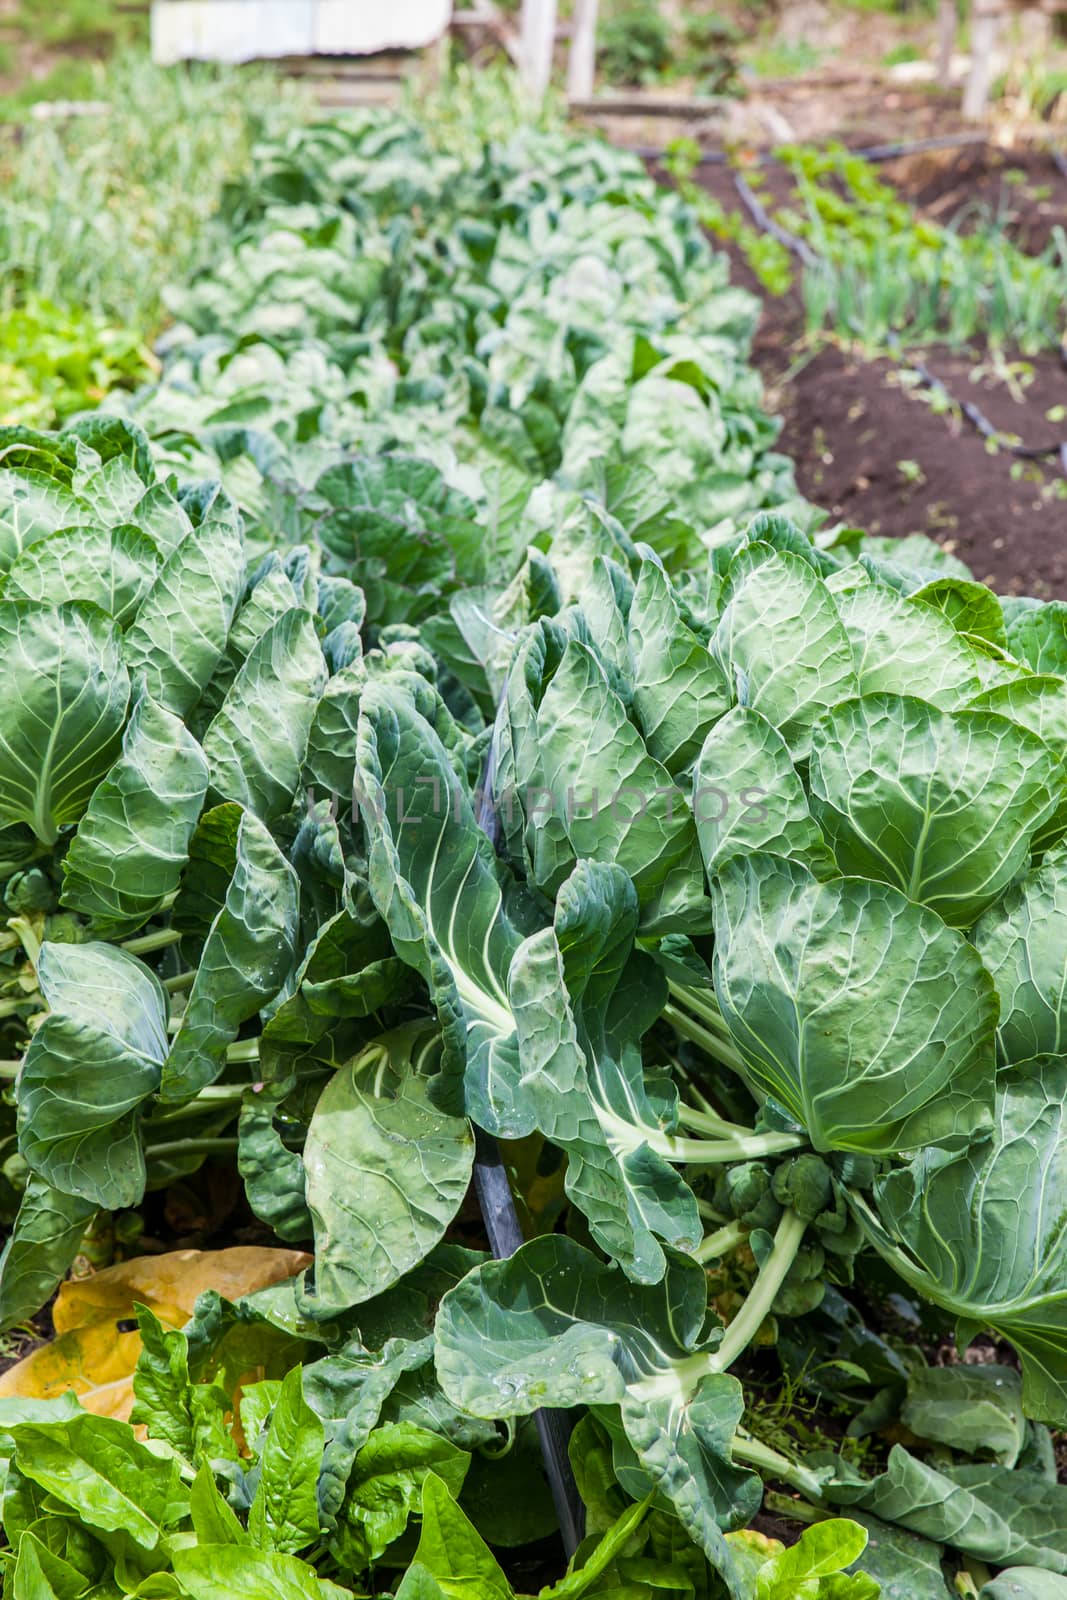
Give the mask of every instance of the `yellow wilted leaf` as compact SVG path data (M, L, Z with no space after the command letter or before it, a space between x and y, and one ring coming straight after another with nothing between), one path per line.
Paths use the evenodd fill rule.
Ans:
M312 1258L303 1252L267 1247L236 1247L217 1251L186 1250L136 1258L62 1285L52 1310L56 1338L35 1351L0 1376L0 1396L52 1398L72 1390L85 1408L99 1415L128 1420L133 1402L132 1377L142 1348L139 1331L120 1331L119 1325L133 1318L135 1303L147 1305L165 1325L177 1328L189 1321L200 1293L213 1288L230 1301L296 1275L310 1265Z

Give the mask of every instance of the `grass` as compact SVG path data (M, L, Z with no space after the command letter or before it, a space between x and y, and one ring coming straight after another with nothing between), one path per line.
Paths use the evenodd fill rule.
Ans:
M128 0L68 0L59 5L40 0L21 0L20 6L8 25L18 30L24 37L42 45L94 44L111 50L148 40L148 4L133 10Z
M125 53L108 65L70 57L46 80L58 98L86 98L105 102L105 113L25 125L21 142L0 145L0 419L50 427L74 411L98 402L112 387L137 385L152 369L150 346L163 321L163 290L169 282L186 280L201 265L213 242L209 225L225 184L247 167L253 144L303 115L304 99L265 69L155 68L143 53ZM80 12L84 23L103 0L87 0Z
M745 53L745 63L757 76L774 78L796 76L815 70L823 60L823 53L805 41L793 43L771 41Z
M918 19L935 15L937 7L937 0L837 0L843 8L870 13L879 13L905 19Z
M20 122L31 106L43 101L83 101L93 98L99 72L97 64L87 59L76 57L64 57L47 73L39 77L25 77L15 91L0 98L0 122Z
M911 42L901 42L886 52L882 58L882 66L889 67L917 62L924 59L924 52Z
M159 325L162 288L170 279L186 279L202 259L205 226L227 181L245 167L255 140L300 115L301 101L268 71L156 68L142 55L129 54L90 69L89 97L107 102L108 114L28 125L21 143L0 160L0 305L10 306L29 294L149 335Z

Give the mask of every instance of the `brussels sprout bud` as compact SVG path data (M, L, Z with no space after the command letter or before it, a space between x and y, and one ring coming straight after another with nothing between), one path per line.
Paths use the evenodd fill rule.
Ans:
M832 1196L832 1175L829 1167L820 1156L807 1152L783 1162L776 1170L773 1182L773 1194L780 1204L791 1208L804 1220L810 1223L831 1204Z
M15 1191L21 1193L26 1187L29 1177L29 1168L23 1157L16 1152L11 1155L4 1161L2 1169L3 1176Z
M781 1214L781 1207L771 1192L771 1176L766 1166L758 1162L746 1162L728 1168L716 1190L716 1207L752 1227L774 1229Z

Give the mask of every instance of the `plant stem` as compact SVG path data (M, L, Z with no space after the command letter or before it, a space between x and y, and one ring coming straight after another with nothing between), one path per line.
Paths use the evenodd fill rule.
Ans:
M818 1475L749 1435L742 1430L738 1430L733 1439L731 1450L734 1460L753 1466L760 1471L792 1486L809 1501L818 1503L822 1498L822 1485Z
M179 942L184 935L180 930L173 928L165 928L122 942L121 948L134 955L143 955L168 947Z
M728 1026L715 1000L706 998L702 992L670 981L668 985L671 996L728 1039L730 1035Z
M738 1222L734 1221L725 1225L712 1234L707 1235L693 1253L694 1259L701 1263L720 1258L748 1239L748 1229Z
M664 1009L663 1015L682 1037L700 1046L709 1056L738 1073L743 1073L744 1065L739 1053L726 1041L669 1003Z
M259 1058L259 1037L236 1042L226 1049L226 1061L232 1063L246 1063L257 1062Z
M167 1156L200 1155L231 1153L237 1150L239 1142L236 1137L204 1137L164 1142L146 1147L144 1152L146 1160Z
M150 1135L159 1127L181 1121L190 1115L214 1114L230 1105L237 1107L242 1099L245 1091L244 1085L225 1085L221 1086L210 1086L202 1090L191 1100L184 1105L153 1114L145 1126L145 1135Z
M0 1079L14 1080L18 1075L22 1064L21 1060L0 1060Z
M832 1514L802 1499L786 1495L767 1489L764 1494L764 1506L767 1511L785 1518L811 1524L828 1519Z
M750 1135L753 1130L719 1117L715 1113L692 1107L682 1101L678 1109L678 1119L683 1125L700 1132L717 1137L733 1137Z
M196 975L195 969L189 969L188 971L177 974L162 980L164 989L171 994L179 992L191 985Z
M16 944L21 944L31 964L36 971L41 949L41 941L27 917L17 916L10 919L8 925L12 931Z
M721 1138L688 1138L640 1123L631 1123L602 1106L598 1110L599 1121L609 1142L617 1151L628 1152L644 1145L670 1162L680 1164L713 1165L761 1158L797 1148L805 1143L801 1136L785 1133L758 1134L747 1130L728 1132Z
M701 1112L682 1103L679 1107L678 1118L683 1125L708 1136L726 1139L750 1141L756 1139L775 1142L773 1149L768 1142L767 1154L804 1147L808 1142L803 1134L784 1131L759 1133L749 1127L729 1122L714 1115Z
M807 1225L792 1209L786 1209L778 1225L771 1253L764 1263L738 1314L728 1326L722 1342L713 1357L715 1371L725 1371L741 1356L755 1337L768 1314L800 1247Z
M19 1007L38 998L33 991L20 998L11 998L0 1000L0 1019L16 1015Z

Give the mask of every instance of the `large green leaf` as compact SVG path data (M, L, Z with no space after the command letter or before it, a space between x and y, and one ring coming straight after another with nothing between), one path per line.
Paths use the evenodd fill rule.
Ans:
M661 1285L636 1289L621 1273L565 1237L546 1236L526 1244L510 1259L477 1268L443 1298L436 1325L436 1365L441 1384L454 1403L478 1416L505 1417L526 1414L543 1405L617 1407L637 1464L636 1478L623 1467L623 1488L641 1498L653 1484L734 1591L738 1593L733 1561L721 1530L743 1524L759 1505L759 1480L732 1463L730 1446L744 1405L738 1381L713 1370L710 1358L718 1336L706 1333L707 1285L699 1266L675 1256Z
M137 1440L126 1423L85 1413L53 1423L24 1423L12 1429L16 1443L16 1463L20 1473L74 1512L83 1523L106 1534L123 1533L144 1551L155 1551L166 1531L179 1521L188 1505L176 1458L157 1455Z
M141 604L124 640L125 659L132 674L143 674L150 698L181 717L194 708L223 654L242 588L244 561L241 535L237 523L223 519L200 525L187 534L168 557Z
M947 710L979 689L979 671L974 653L948 621L926 605L914 605L882 582L867 582L837 597L837 610L852 645L860 694L911 694L920 684L924 699Z
M658 983L642 962L627 966L639 915L633 887L619 869L583 862L560 891L554 928L531 936L517 953L510 972L509 991L515 1012L521 1076L508 1086L512 1104L527 1114L535 1127L567 1152L565 1191L586 1215L594 1239L638 1282L659 1282L667 1264L660 1239L685 1251L694 1249L701 1231L692 1191L670 1163L687 1155L665 1126L677 1106L648 1092L642 1078L640 1048L631 1034L642 1032L663 1005Z
M303 1398L301 1366L294 1366L283 1380L257 1467L256 1488L249 1512L248 1531L254 1547L293 1554L312 1544L320 1528L317 1486L324 1442L323 1423Z
M98 943L71 945L45 943L41 951L37 975L50 1011L31 1040L18 1083L19 1147L31 1169L56 1188L110 1210L136 1204L144 1191L145 1169L138 1126L142 1104L158 1087L167 1047L165 994L157 978L137 959L118 948Z
M953 1545L966 1554L995 1565L1028 1562L1057 1573L1067 1573L1067 1486L995 1465L949 1466L940 1469L919 1459L900 1446L893 1447L885 1472L866 1482L852 1475L826 1491L835 1500L870 1512L883 1521L895 1523L928 1539Z
M326 681L326 671L312 616L301 608L289 610L259 638L241 668L222 705L204 735L203 746L210 767L212 788L223 798L241 803L267 823L289 811L298 787L315 708Z
M1067 1038L1067 847L1061 845L1047 856L1041 865L1007 892L1001 901L982 916L974 930L973 939L997 988L1000 1002L998 1041L1003 1061L1024 1061L1035 1055L1063 1053Z
M831 594L805 561L790 552L781 553L758 541L743 548L732 562L722 597L722 609L712 645L738 701L757 710L774 725L797 756L806 754L811 725L821 711L858 691L851 646Z
M231 1600L238 1594L245 1600L350 1600L351 1591L318 1576L313 1567L291 1555L258 1550L231 1544L207 1544L189 1548L176 1548L173 1555L174 1571L184 1591L195 1600Z
M887 885L850 877L821 884L798 862L758 854L725 862L713 887L716 932L714 975L719 1004L745 1062L747 1079L759 1094L771 1096L804 1126L815 1147L889 1154L935 1142L962 1143L989 1128L992 1113L996 1000L991 982L972 946L932 914Z
M618 864L632 878L642 905L644 927L648 933L695 929L707 924L698 846L687 798L674 784L668 770L650 754L593 649L579 638L561 639L541 625L515 658L508 690L509 736L514 769L502 772L499 807L507 813L519 803L525 810L525 849L538 887L551 894L579 859ZM548 651L561 651L553 668Z
M901 1411L901 1420L918 1437L972 1455L992 1454L1004 1467L1014 1467L1027 1440L1027 1422L1023 1411L1020 1374L1014 1368L998 1364L977 1366L919 1367L909 1374L906 1400Z
M0 473L0 570L7 571L22 551L39 540L59 530L82 526L92 527L96 520L90 507L65 485L43 471L25 470L13 473L5 470Z
M94 603L121 625L130 619L154 579L159 563L159 553L150 538L131 523L111 528L77 528L60 530L23 551L9 569L4 587L5 597L53 605L76 600Z
M842 869L893 883L911 899L928 905L953 926L969 927L1026 866L1033 837L1057 809L1067 792L1067 775L1059 758L1040 738L1004 717L983 711L943 712L914 697L879 694L848 701L820 721L814 729L810 773L813 809Z
M1035 1567L1022 1567L1014 1566L1001 1572L996 1579L984 1585L980 1593L980 1600L1067 1600L1067 1578Z
M465 1076L464 1093L473 1115L483 1113L493 1098L496 1077L515 1077L514 1021L507 993L507 973L522 936L504 902L503 881L488 840L475 821L471 802L435 732L404 691L383 681L367 687L360 710L358 780L370 845L370 889L399 955L425 977L442 1022L448 1073Z
M279 992L292 967L297 936L298 886L296 875L265 826L252 813L231 805L217 808L205 816L202 828L221 845L212 866L231 869L223 900L208 929L180 1025L163 1068L161 1090L163 1100L177 1101L192 1097L220 1073L228 1046L236 1039L239 1028Z
M811 812L804 788L783 738L766 718L748 707L735 707L710 730L700 751L693 773L693 812L708 880L728 857L764 850L806 862L821 877L834 871L834 863Z
M422 1519L419 1542L411 1565L397 1592L397 1600L501 1600L513 1600L512 1588L489 1548L457 1504L445 1479L430 1470L423 1478L421 1500Z
M647 558L642 564L628 618L633 659L633 709L650 753L674 776L690 768L710 727L728 708L733 698L722 671L706 646L683 621L668 578L655 561Z
M989 1328L1015 1345L1022 1361L1025 1414L1063 1427L1067 1420L1067 1063L1060 1057L1043 1057L1014 1066L999 1082L993 1133L954 1156L932 1147L878 1182L875 1213L856 1200L867 1234L908 1283L959 1319L961 1342L968 1342L980 1328Z
M73 1263L87 1226L98 1209L93 1202L62 1193L32 1172L0 1259L0 1328L6 1329L29 1320L51 1296Z
M391 1543L403 1533L412 1514L422 1509L424 1487L431 1472L458 1499L472 1459L469 1454L435 1433L405 1422L379 1426L355 1457L343 1511L344 1546L357 1569L377 1562Z
M863 1511L852 1509L852 1514L868 1531L868 1543L854 1569L871 1575L880 1585L880 1600L953 1600L942 1567L943 1548L940 1544L884 1522Z
M975 655L948 621L932 610L909 602L883 582L871 581L837 597L837 609L853 648L859 692L864 695L879 693L912 693L921 686L924 700L947 710L978 690L980 681Z
M582 862L558 896L556 925L521 938L504 898L504 881L462 785L436 735L405 694L374 685L364 696L360 724L360 775L371 833L370 886L398 951L425 975L436 1003L448 1052L446 1071L462 1078L463 1108L482 1128L507 1137L521 1137L539 1129L568 1152L567 1189L588 1217L595 1238L640 1281L657 1281L665 1268L658 1237L691 1250L700 1233L693 1195L669 1164L670 1152L648 1148L647 1135L661 1132L654 1113L640 1126L629 1120L635 1086L639 1103L645 1096L618 1066L619 1042L608 1035L606 1011L636 937L639 909L633 886L619 867ZM634 1002L635 1030L644 1032L661 1009L663 996L649 985L648 971L619 1007ZM585 963L583 985L596 976L581 1027L568 995ZM621 1104L609 1105L613 1087Z
M115 756L129 697L129 680L120 655L120 639L114 624L97 608L76 602L52 608L25 601L0 601L0 676L7 687L0 708L0 822L28 824L43 844L54 844L63 825L79 820L95 787Z
M464 1199L473 1166L474 1142L467 1120L438 1110L431 1101L426 1078L419 1073L419 1054L427 1041L425 1027L417 1023L382 1036L336 1074L319 1097L303 1149L307 1200L315 1228L314 1308L317 1314L326 1315L381 1293L421 1261L443 1235Z
M199 746L178 719L142 695L126 728L121 755L95 791L63 862L62 904L88 917L98 935L118 939L134 931L152 916L177 887L208 784L208 767Z

